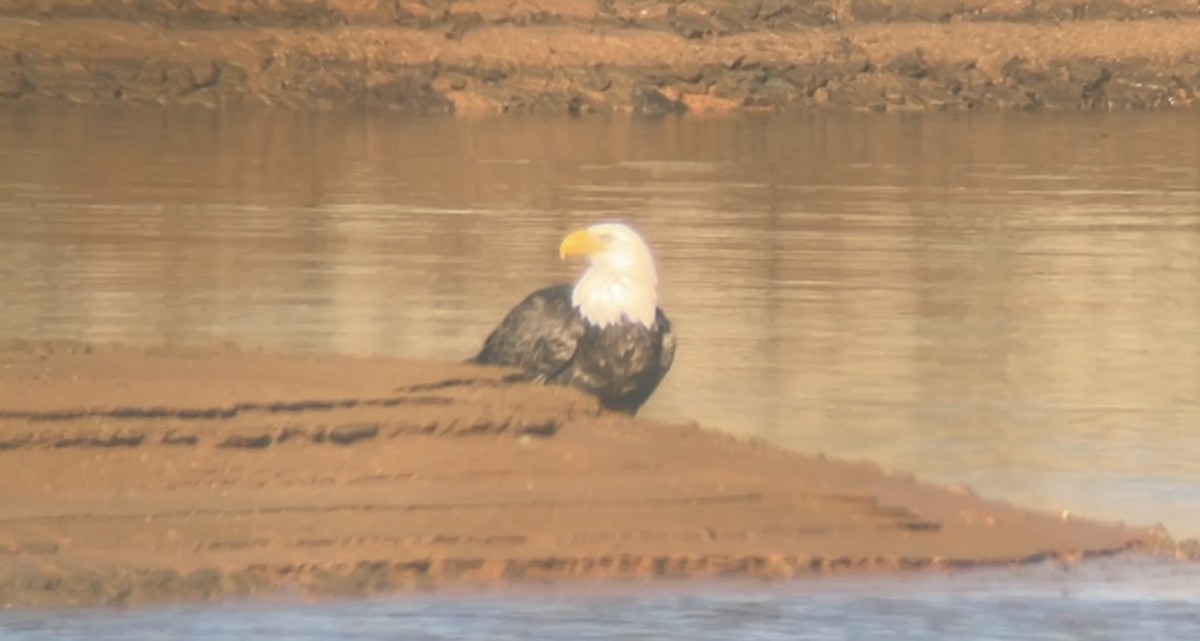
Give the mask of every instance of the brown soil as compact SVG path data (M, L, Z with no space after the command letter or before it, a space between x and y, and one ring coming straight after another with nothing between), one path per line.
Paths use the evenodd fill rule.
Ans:
M138 102L216 105L244 102L294 106L378 105L394 109L464 113L633 111L650 114L818 108L877 109L1128 109L1196 106L1200 84L1200 6L1193 0L796 0L404 0L200 0L185 3L162 0L9 0L0 7L0 101L52 99L86 103Z
M865 464L806 456L692 427L660 424L599 412L593 400L566 389L515 384L500 370L376 358L296 357L211 350L167 354L115 346L6 343L0 354L0 603L22 605L188 600L293 590L319 595L566 579L708 576L787 577L828 572L1023 563L1055 558L1065 561L1135 549L1185 555L1163 532L1030 511L980 499L967 490L939 488Z

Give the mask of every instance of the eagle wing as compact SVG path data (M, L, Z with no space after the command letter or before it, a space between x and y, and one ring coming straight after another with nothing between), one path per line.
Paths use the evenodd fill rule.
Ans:
M535 291L514 307L487 338L479 354L471 360L475 363L515 367L525 370L534 381L546 381L564 369L574 358L585 328L581 318L571 303L571 285L558 285Z
M660 378L665 376L671 367L674 357L676 349L676 337L671 323L660 307L656 313L656 323L660 329L661 341L660 366Z

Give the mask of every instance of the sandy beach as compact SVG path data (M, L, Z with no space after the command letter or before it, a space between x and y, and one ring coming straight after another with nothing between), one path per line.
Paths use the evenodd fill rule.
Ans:
M169 352L120 346L9 341L0 348L0 602L14 606L158 602L286 593L356 595L374 592L531 582L682 577L783 578L841 572L870 572L1062 561L1127 552L1186 555L1161 529L1091 521L1075 515L1050 514L985 500L965 488L938 487L866 462L839 461L730 437L706 426L664 424L601 412L593 400L571 390L514 383L506 370L380 358L289 356L216 348Z

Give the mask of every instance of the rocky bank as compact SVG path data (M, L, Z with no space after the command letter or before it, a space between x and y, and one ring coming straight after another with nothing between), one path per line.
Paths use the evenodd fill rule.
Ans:
M408 111L471 114L527 112L567 114L626 111L647 115L821 109L880 110L1085 110L1192 108L1200 90L1200 5L1190 0L679 0L197 0L11 0L0 7L0 102L143 103L221 105L247 103L316 108L375 107Z

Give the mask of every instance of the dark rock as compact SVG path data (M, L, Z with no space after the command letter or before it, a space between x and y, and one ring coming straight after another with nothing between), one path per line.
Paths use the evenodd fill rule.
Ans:
M898 57L890 64L885 69L901 75L913 78L924 78L930 74L930 67L926 62L920 48Z
M1080 99L1083 105L1087 108L1095 110L1108 108L1108 102L1107 87L1113 76L1112 72L1106 67L1101 69L1099 75L1083 86Z
M390 108L426 113L448 113L453 111L453 102L434 89L428 77L419 73L410 73L394 77L371 88L372 103L384 105Z
M656 88L650 87L636 87L633 93L633 106L634 112L643 115L659 116L670 114L680 114L686 112L686 106L679 100L670 98Z
M509 76L504 70L496 68L483 70L478 77L482 83L486 85L495 85L504 81Z
M19 99L28 94L31 94L37 89L24 72L14 71L9 74L6 82L0 85L0 99L5 99L12 100Z

